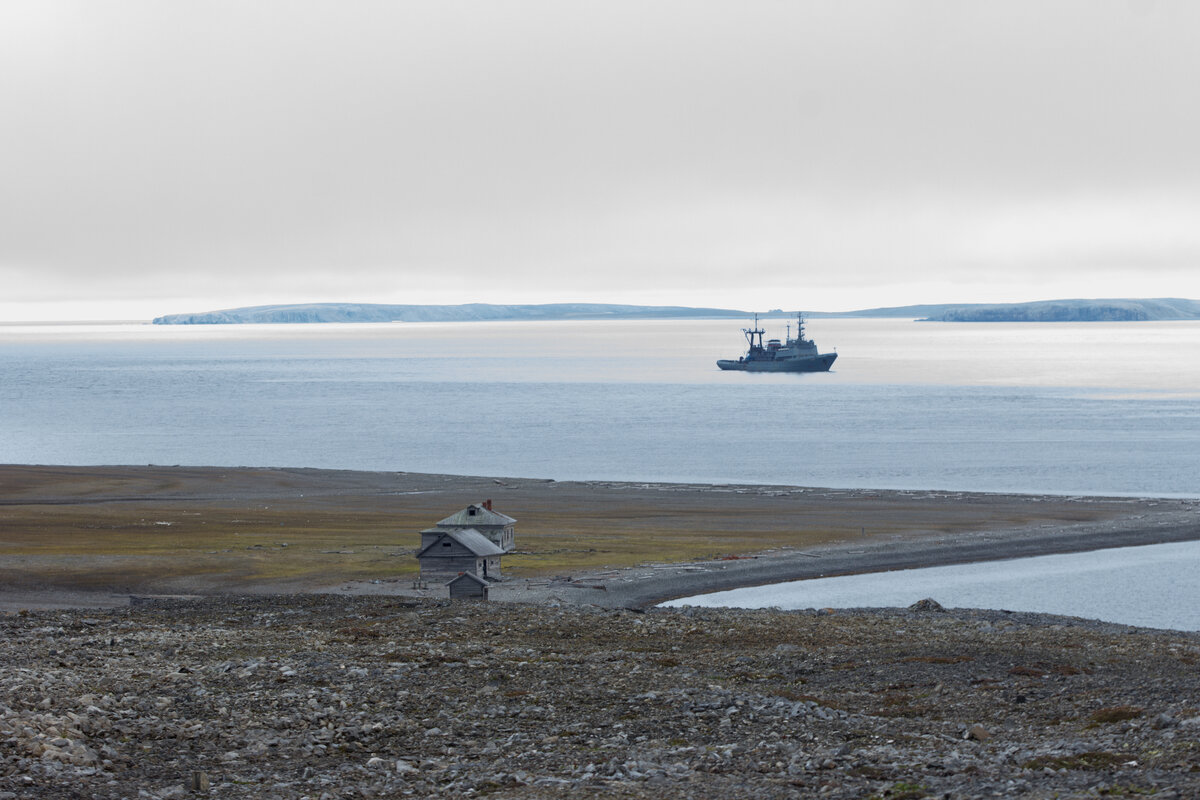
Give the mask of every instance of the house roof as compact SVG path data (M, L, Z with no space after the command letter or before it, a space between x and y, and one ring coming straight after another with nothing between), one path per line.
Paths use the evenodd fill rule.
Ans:
M473 504L438 522L438 526L508 525L516 522L515 519L501 513L485 508L481 505Z
M463 572L444 584L448 586L464 579L475 582L480 585L485 587L489 586L489 582L479 577L475 574L470 572Z
M422 557L429 551L435 549L444 538L450 538L470 551L474 556L481 557L503 555L504 551L478 531L470 528L463 530L453 530L445 532L418 553L418 558Z

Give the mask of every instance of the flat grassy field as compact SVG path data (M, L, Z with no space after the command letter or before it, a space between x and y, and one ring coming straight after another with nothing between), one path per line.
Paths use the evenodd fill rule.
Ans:
M296 469L0 466L0 580L8 589L67 587L120 592L306 590L345 581L416 576L418 532L470 503L492 498L496 509L517 518L517 551L504 558L504 574L515 577L552 576L659 562L677 562L888 536L926 536L1087 522L1130 515L1142 501L927 492L846 491L796 488L578 482Z

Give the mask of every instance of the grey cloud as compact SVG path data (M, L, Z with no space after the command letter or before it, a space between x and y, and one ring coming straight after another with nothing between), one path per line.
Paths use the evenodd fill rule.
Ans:
M758 269L809 268L821 277L791 279L867 291L901 269L914 281L961 281L991 269L1079 271L1119 250L1129 262L1169 269L1193 258L1200 240L1187 221L1200 202L1199 111L1189 100L1200 57L1192 41L1200 13L1195 3L1058 2L662 3L452 2L69 3L52 0L0 9L0 171L0 263L15 297L53 298L100 277L110 290L179 296L228 288L266 301L285 281L292 291L397 293L459 286L465 302L479 286L573 296L650 290L666 301L683 280L720 298L723 281L750 279Z

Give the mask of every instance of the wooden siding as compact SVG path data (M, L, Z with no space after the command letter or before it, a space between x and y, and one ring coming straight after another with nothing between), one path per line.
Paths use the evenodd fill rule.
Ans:
M420 559L420 573L422 578L432 580L440 578L449 579L462 572L470 572L481 576L483 559L468 553L464 555L448 557L427 557Z
M474 580L461 576L457 579L451 580L448 584L449 597L452 599L477 599L488 600L488 587Z

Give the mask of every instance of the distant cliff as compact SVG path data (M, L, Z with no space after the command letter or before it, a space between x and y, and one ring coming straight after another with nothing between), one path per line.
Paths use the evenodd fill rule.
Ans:
M926 320L953 322L1063 322L1200 320L1200 302L1186 299L1072 299L1010 304L975 304L944 307L939 313L930 313Z
M466 304L462 305L403 305L324 303L313 304L256 306L198 313L173 314L154 318L154 324L313 323L344 322L429 322L462 321L598 319L628 319L714 317L744 318L749 312L729 309L577 303L522 305Z

